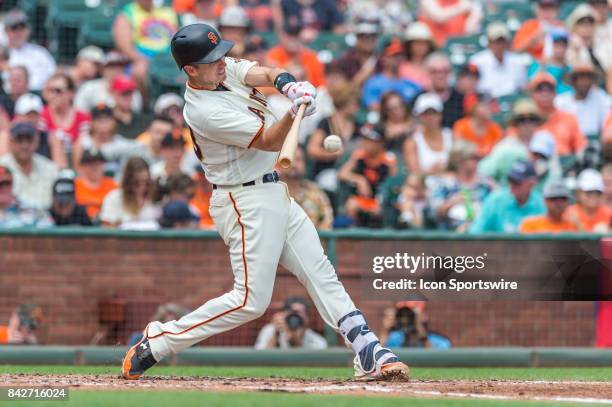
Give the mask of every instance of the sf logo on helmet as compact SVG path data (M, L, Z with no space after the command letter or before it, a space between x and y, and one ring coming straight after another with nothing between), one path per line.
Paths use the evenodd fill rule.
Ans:
M218 37L213 32L209 32L208 35L209 40L214 44L216 45L218 42Z

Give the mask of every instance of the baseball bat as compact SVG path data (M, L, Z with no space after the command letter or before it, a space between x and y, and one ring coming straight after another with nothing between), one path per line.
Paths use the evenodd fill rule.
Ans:
M278 162L281 167L286 169L289 168L294 160L298 144L298 135L300 126L306 106L307 105L303 104L299 107L290 129L288 132L281 149Z

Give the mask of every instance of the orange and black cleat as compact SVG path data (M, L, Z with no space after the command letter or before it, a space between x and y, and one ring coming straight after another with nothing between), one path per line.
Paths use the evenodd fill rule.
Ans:
M123 360L122 369L122 375L124 379L131 380L136 380L148 369L157 363L151 351L149 342L145 337L142 340L128 350Z

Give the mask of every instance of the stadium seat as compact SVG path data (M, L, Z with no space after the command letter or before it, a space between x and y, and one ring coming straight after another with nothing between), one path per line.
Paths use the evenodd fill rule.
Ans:
M149 85L151 101L156 100L159 95L168 92L173 92L181 95L184 93L186 78L185 74L179 69L169 53L162 53L152 58L149 65Z
M397 228L399 212L395 205L398 197L401 192L402 185L404 184L406 177L406 173L401 173L395 176L390 177L382 184L380 189L382 196L382 204L381 208L382 212L382 219L383 227L388 228Z
M114 42L112 34L113 17L112 10L107 8L102 10L97 9L92 11L88 15L87 21L82 25L79 33L78 48L82 48L88 45L95 45L107 51L114 48Z
M483 34L473 34L475 35L456 37L452 37L448 39L444 47L444 51L448 54L452 65L456 68L460 67L466 63L472 55L485 48L487 44L486 36Z
M252 33L252 35L257 35L261 37L266 43L269 48L273 47L278 44L279 40L277 34L273 31L257 31Z
M310 47L318 53L319 60L323 63L327 64L337 57L348 48L348 45L344 35L339 35L329 32L320 32L318 36L311 42Z

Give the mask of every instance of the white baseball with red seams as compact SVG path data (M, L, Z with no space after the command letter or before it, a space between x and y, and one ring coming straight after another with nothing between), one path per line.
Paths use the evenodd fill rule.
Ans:
M356 328L350 341L355 352L359 354L368 345L367 341L354 339L355 332L369 332L365 321L338 279L334 269L323 250L316 229L301 207L290 196L286 184L282 182L262 182L263 175L273 171L279 153L262 151L252 148L255 139L276 120L262 94L245 84L245 75L256 63L225 58L227 79L217 90L194 89L188 85L185 95L184 117L192 132L194 147L202 163L207 179L218 186L212 193L209 212L229 251L235 281L232 290L207 302L189 314L177 320L164 323L157 321L151 322L144 331L156 362L169 355L174 354L209 337L229 330L261 316L271 301L276 272L279 264L295 275L305 287L324 321L346 337L350 332L342 331L342 327ZM317 90L307 82L288 84L288 96L294 101L300 98L312 98ZM380 366L373 365L372 374L380 372ZM249 181L255 181L255 185L242 186Z

